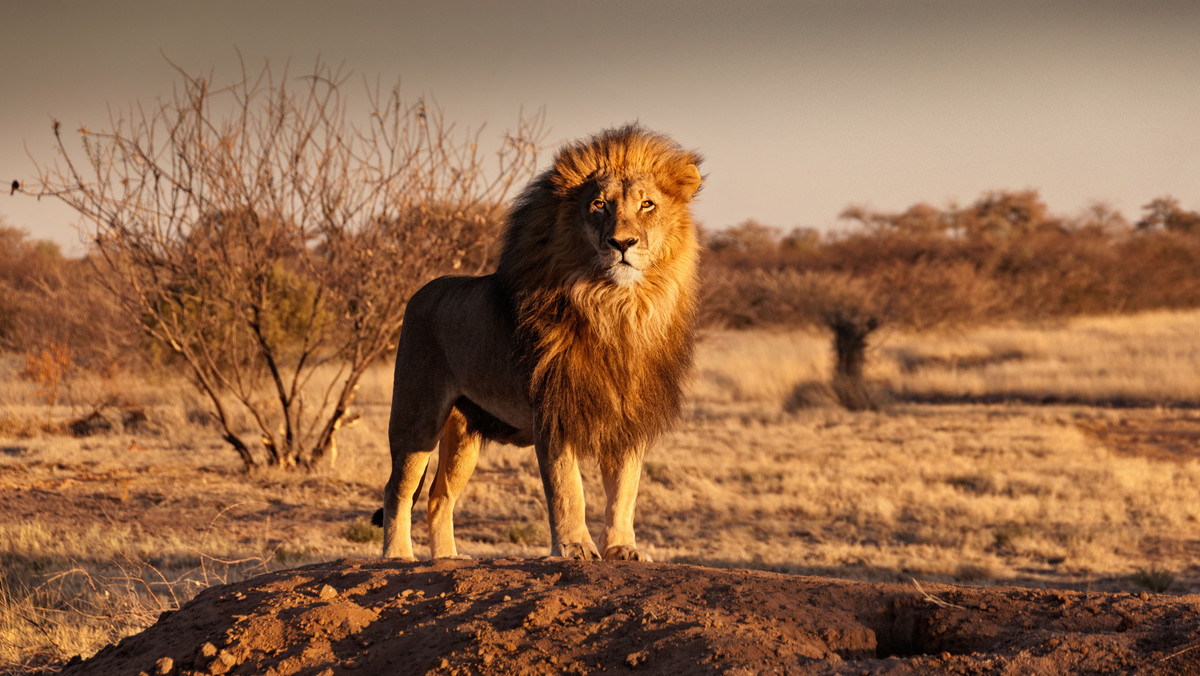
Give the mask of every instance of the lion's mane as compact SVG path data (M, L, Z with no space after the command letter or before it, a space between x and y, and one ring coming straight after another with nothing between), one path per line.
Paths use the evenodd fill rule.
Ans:
M582 456L606 462L620 462L624 453L640 452L677 417L681 404L683 380L691 365L695 329L698 245L688 208L700 156L684 149L668 138L632 125L608 131L560 150L551 168L534 180L517 201L505 233L497 275L516 319L516 356L527 378L539 436L564 443ZM594 272L595 255L579 232L579 194L599 175L652 177L659 189L671 197L663 247L638 285L621 286Z

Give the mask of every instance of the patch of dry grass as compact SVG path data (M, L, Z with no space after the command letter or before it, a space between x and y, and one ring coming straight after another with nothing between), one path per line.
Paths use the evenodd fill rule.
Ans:
M1075 423L1097 415L1079 408L905 407L881 413L849 414L833 409L803 412L786 422L766 425L734 419L696 424L671 436L654 454L657 478L645 482L639 506L643 535L659 558L895 580L914 575L949 581L1012 581L1025 583L1112 586L1145 565L1178 572L1191 568L1195 550L1184 546L1200 519L1200 462L1164 463L1146 458L1118 456L1080 431ZM1170 540L1177 544L1153 555L1147 550L1151 540ZM1193 570L1187 584L1199 583Z
M936 336L901 334L887 337L879 349L871 376L886 382L897 395L955 399L1011 398L1034 402L1047 399L1101 404L1172 403L1200 404L1200 341L1200 313L1159 312L1125 316L1077 318L1049 326L1021 326L993 327L951 335Z
M1151 409L1121 410L1074 405L1058 406L894 403L877 412L849 413L833 405L824 384L830 371L830 340L822 334L720 331L703 335L682 423L648 455L638 508L639 543L657 559L898 581L914 577L961 582L1027 584L1139 590L1150 584L1176 592L1200 591L1195 536L1200 518L1200 460L1194 451L1149 457L1103 441L1092 430L1171 422ZM377 555L380 545L364 521L377 506L389 466L386 439L391 369L382 365L364 377L355 404L362 421L339 432L337 463L310 475L263 469L248 476L201 412L203 403L178 382L81 382L50 411L17 379L0 393L0 442L0 673L26 671L96 649L140 628L210 584L311 561ZM935 401L992 393L1032 392L1090 401L1161 399L1197 402L1199 313L1071 321L1052 327L1002 327L944 336L889 335L876 346L869 376L900 399L914 393ZM456 511L460 552L477 557L542 556L547 552L544 498L532 450L497 445L486 448ZM120 407L144 410L145 423L82 438L46 433L84 411L88 399L119 394ZM599 535L603 493L593 468L585 480L594 535ZM424 526L413 529L419 555L428 552ZM1173 417L1200 426L1200 412L1174 411Z

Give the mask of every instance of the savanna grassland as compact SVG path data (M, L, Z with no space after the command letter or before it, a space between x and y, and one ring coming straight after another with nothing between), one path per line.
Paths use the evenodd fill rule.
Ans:
M836 405L828 384L832 358L827 335L796 330L704 331L683 420L646 459L638 509L640 543L659 561L760 569L879 581L910 581L1179 593L1200 592L1200 449L1199 312L1154 313L1004 325L920 335L883 330L873 337L867 374L878 408L854 413ZM0 378L0 611L0 672L21 672L93 652L108 642L140 630L206 587L305 562L378 555L380 533L368 524L388 471L386 428L390 381L389 365L375 366L362 380L356 402L362 418L338 434L336 459L309 473L263 468L247 474L191 387L172 378L80 376L60 384L59 403L49 407L36 379L19 377L28 364L10 356ZM460 551L475 557L540 557L549 550L541 485L531 450L496 445L485 450L456 515ZM599 524L602 491L594 471L587 475L590 517ZM423 529L417 528L417 553L427 555ZM91 420L72 433L66 422Z
M660 564L537 562L549 549L542 484L530 449L487 448L456 510L459 551L486 563L366 561L381 551L381 532L368 523L389 472L386 436L394 345L409 296L435 276L491 273L509 200L533 175L545 135L542 114L520 115L493 155L430 100L401 101L399 90L367 86L368 116L352 121L347 72L318 63L311 78L276 77L267 63L259 75L221 86L185 72L171 95L95 131L52 124L55 156L10 192L61 201L81 216L88 252L79 260L0 222L0 674L40 670L109 674L139 649L137 671L237 673L316 673L327 666L373 664L412 671L414 650L425 650L419 671L472 673L496 661L513 673L597 670L596 654L629 667L669 654L685 672L741 652L746 671L762 671L782 656L821 672L873 670L882 661L911 655L928 662L889 662L897 673L1061 672L1200 667L1194 597L1149 596L1200 592L1200 275L1200 215L1169 195L1151 199L1133 221L1100 202L1075 215L1053 214L1036 190L986 192L973 202L886 213L850 206L841 231L783 230L755 222L703 232L696 366L680 422L645 459L638 509L640 546ZM653 590L661 602L647 611L606 606L608 574L627 600ZM130 642L89 662L66 662L153 625L144 651ZM360 607L331 583L277 595L274 579L289 590L359 574ZM799 592L782 615L760 614L759 595ZM600 481L593 471L585 480L594 532L602 519ZM561 610L591 605L592 616L564 634ZM556 576L580 574L588 583L562 597ZM271 576L252 575L347 557L360 559ZM366 625L392 654L364 654ZM856 578L842 592L826 595L828 577ZM494 618L461 632L462 612ZM496 593L505 580L533 593ZM423 528L416 528L417 552L427 552Z

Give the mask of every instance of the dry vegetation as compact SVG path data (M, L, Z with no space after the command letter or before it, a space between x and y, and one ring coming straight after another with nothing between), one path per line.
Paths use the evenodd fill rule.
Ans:
M1015 325L919 337L893 333L877 343L867 378L888 403L877 412L850 412L831 404L828 337L799 331L709 331L703 335L685 417L679 429L656 446L646 466L638 512L642 545L659 560L760 568L877 580L932 580L1102 589L1200 591L1195 534L1200 513L1200 461L1193 448L1200 433L1200 382L1176 374L1200 370L1194 339L1200 314L1192 312L1071 320L1051 326ZM363 522L377 504L386 467L386 421L391 376L385 364L368 371L359 390L362 422L341 432L338 463L305 476L267 468L246 475L192 389L173 379L73 377L56 405L48 407L35 382L20 377L22 359L3 361L0 456L0 671L17 672L59 661L140 629L205 586L314 560L378 554L378 531ZM497 445L486 450L458 508L460 551L477 557L545 555L545 506L532 452ZM87 414L96 398L119 401L102 413L113 428L83 438L67 434L65 423ZM1076 402L1161 402L1174 408L1119 408L1078 404L1029 405L1037 397ZM589 475L590 517L600 521L598 480ZM972 403L972 396L1010 394L1017 403Z
M505 193L531 166L540 117L505 139L495 184L483 183L475 133L456 146L438 111L374 89L375 117L348 142L336 70L293 96L266 70L225 90L186 74L181 96L144 116L137 106L105 132L82 131L83 156L68 149L55 122L60 162L23 189L68 202L91 223L95 247L84 260L66 260L56 247L0 222L0 640L0 674L49 667L142 628L207 586L305 562L378 553L382 534L365 520L378 507L388 468L386 433L391 377L387 354L409 292L439 273L490 270ZM917 205L896 215L847 208L852 227L839 233L783 232L751 222L708 236L703 272L703 333L682 422L648 456L638 505L641 546L658 560L882 580L924 580L1175 592L1200 592L1200 451L1200 275L1200 216L1167 196L1153 200L1135 224L1101 205L1070 219L1051 214L1035 191L987 193L964 207ZM532 451L500 446L487 449L458 506L459 551L476 557L544 555L549 549L542 489ZM589 518L600 523L601 490L594 472L588 478ZM233 96L233 119L213 118L217 96ZM176 124L197 132L160 147Z
M361 374L390 352L409 297L428 280L445 273L478 274L487 271L509 191L525 182L536 165L542 118L523 118L490 149L481 140L482 128L459 130L432 101L403 101L398 88L365 87L366 108L357 114L346 84L351 74L318 63L301 78L267 65L228 84L180 71L182 81L170 99L112 114L106 129L65 134L57 120L51 123L57 151L52 164L38 167L37 181L16 187L67 204L83 219L92 271L89 288L101 287L127 327L139 332L158 358L186 372L245 465L310 466L333 452L338 429L354 421L350 413ZM234 428L231 417L241 410L258 423L249 434ZM325 371L326 389L310 386L315 371Z

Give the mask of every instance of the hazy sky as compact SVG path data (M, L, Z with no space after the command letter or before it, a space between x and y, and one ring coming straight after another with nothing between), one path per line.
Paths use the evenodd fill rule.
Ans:
M109 109L167 96L179 78L160 53L194 74L212 72L219 84L238 75L237 49L254 70L267 58L299 75L320 57L386 83L399 78L408 98L431 93L460 124L488 123L486 134L497 136L525 110L544 106L552 145L635 119L703 152L708 183L695 208L699 221L715 229L751 218L782 227L836 227L838 213L850 203L897 211L917 202L968 202L987 190L1037 188L1054 212L1072 216L1093 201L1106 201L1133 219L1151 198L1170 193L1192 209L1200 208L1200 2L1143 0L1070 2L798 0L690 0L331 2L71 2L0 0L0 184L34 177L28 153L44 163L54 159L50 118L62 119L64 129L105 128ZM55 203L6 194L0 195L0 218L80 252L73 213Z

